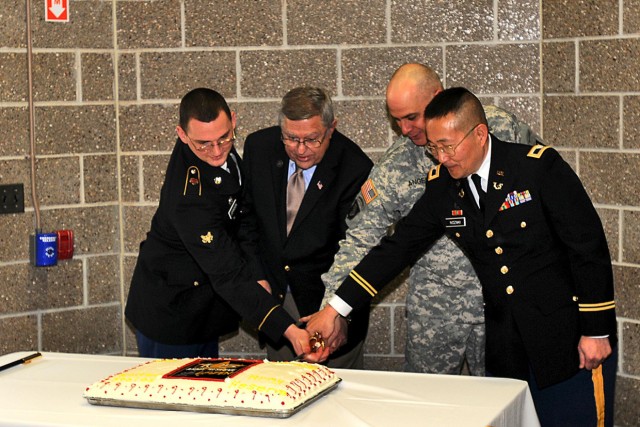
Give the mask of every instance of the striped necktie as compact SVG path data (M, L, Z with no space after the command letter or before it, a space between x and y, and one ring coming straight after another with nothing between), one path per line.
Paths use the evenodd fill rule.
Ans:
M289 179L287 189L287 204L286 208L287 218L287 235L289 234L293 224L305 192L305 183L303 173L303 169L296 167L296 170Z

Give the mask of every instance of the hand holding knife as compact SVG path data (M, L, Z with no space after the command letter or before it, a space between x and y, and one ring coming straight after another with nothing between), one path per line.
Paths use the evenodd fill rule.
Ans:
M310 337L309 341L310 349L311 347L310 353L314 353L320 350L320 351L324 350L325 346L324 340L319 332L315 332L313 336ZM292 360L295 361L303 361L309 353L302 353Z

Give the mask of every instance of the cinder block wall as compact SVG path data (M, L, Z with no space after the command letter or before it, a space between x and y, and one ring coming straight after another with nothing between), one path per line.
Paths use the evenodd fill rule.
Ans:
M29 349L88 353L135 354L135 340L123 320L122 310L138 248L154 211L175 131L179 98L195 86L210 86L225 95L239 115L239 137L275 122L278 101L289 88L303 84L321 85L330 91L337 104L339 127L376 159L390 143L393 134L385 117L384 88L391 73L399 64L413 60L427 63L440 73L446 86L465 85L484 100L512 110L561 151L583 180L605 224L614 263L621 342L616 417L618 425L633 426L640 416L640 281L640 188L637 175L640 165L640 0L557 1L473 0L462 2L439 2L424 0L260 0L166 0L144 1L93 0L71 1L70 23L45 23L43 1L34 0L32 7L33 65L35 111L36 175L43 231L72 228L76 235L76 257L50 269L29 266L28 237L34 231L34 205L31 198L25 1L9 0L2 5L0 41L0 184L25 183L26 213L0 216L0 353ZM375 304L367 347L367 367L374 369L400 369L403 360L405 286L401 279ZM226 354L255 355L263 353L249 333L243 332L222 342Z

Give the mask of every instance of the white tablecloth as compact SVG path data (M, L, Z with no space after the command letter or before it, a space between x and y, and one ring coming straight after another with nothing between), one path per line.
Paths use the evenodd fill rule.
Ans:
M423 426L540 427L526 382L499 378L485 378L371 371L335 370L343 380L335 390L289 418L281 419L99 406L89 404L82 396L84 389L97 380L138 364L146 359L125 357L51 353L43 353L43 357L35 359L32 363L16 366L0 372L0 425L15 426L29 425L130 426L145 426L160 427L166 425L185 427L193 425L262 426ZM0 366L25 356L31 352L19 352L0 356Z

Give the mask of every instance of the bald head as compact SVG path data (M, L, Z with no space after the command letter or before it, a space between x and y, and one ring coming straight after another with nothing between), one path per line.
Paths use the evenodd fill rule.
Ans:
M437 73L427 66L416 63L409 63L401 66L393 74L387 87L386 96L387 107L389 114L403 135L408 137L417 145L426 145L426 139L424 132L424 126L423 113L426 107L436 94L444 89Z
M390 80L387 90L387 95L391 89L393 91L404 85L411 84L423 91L440 91L444 89L437 73L432 69L424 64L414 63L408 63L399 67L393 74Z

